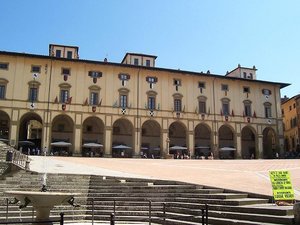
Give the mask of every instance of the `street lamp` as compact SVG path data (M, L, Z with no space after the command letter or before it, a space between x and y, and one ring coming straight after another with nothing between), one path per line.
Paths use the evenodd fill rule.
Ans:
M170 140L168 136L166 139L166 144L167 150L166 148L167 152L167 155L169 155L169 146Z

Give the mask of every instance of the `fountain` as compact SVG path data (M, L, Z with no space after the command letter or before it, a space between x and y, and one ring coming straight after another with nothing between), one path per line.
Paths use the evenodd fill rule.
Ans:
M74 196L79 195L79 193L68 193L58 192L38 191L5 191L4 193L9 196L11 196L21 202L20 209L24 208L31 203L36 212L36 216L35 221L38 222L33 224L44 225L49 225L53 223L48 222L46 223L41 221L49 221L50 210L56 205L64 204L68 203L74 206Z
M74 204L74 197L80 195L79 193L74 193L56 192L48 191L46 186L47 180L47 174L45 169L42 178L42 187L40 191L6 191L4 192L6 195L14 197L15 199L12 204L16 203L20 201L21 202L20 209L27 207L30 203L36 211L35 224L40 225L50 225L54 223L50 222L46 222L49 221L50 210L56 205L66 204L68 203L74 207L80 206ZM46 167L44 162L44 164L44 170ZM46 153L45 156L46 158Z

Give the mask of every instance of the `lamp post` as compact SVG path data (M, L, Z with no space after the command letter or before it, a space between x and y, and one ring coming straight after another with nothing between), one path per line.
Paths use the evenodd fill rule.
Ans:
M170 140L168 136L166 139L166 147L167 157L169 154L169 146Z

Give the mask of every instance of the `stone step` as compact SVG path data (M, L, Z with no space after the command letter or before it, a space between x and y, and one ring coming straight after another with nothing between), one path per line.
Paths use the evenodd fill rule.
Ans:
M239 206L255 204L264 204L269 202L269 200L267 199L253 198L249 198L231 199L223 199L225 200L219 199L200 199L186 198L178 197L177 199L176 197L176 202L185 202L202 204L217 205L226 205Z
M250 214L254 213L255 214L279 215L284 216L293 215L293 207L291 206L277 206L273 204L269 203L265 204L252 205L240 206L219 205L209 205L209 210L221 211L240 212ZM167 207L181 207L187 209L198 209L204 206L203 204L190 203L184 202L177 203L175 202L170 202L172 203L167 203Z
M209 212L209 216L221 218L224 218L236 220L244 220L261 223L268 223L287 224L293 224L293 216L278 216L274 215L258 214L247 214L239 212L229 212L221 211L223 212L218 211L214 211L210 210Z
M274 223L283 224L291 224L293 219L293 216L287 216L260 214L247 214L239 212L221 211L214 211L210 209L208 213L210 218L211 217L224 218L230 219L241 220L245 220L255 222L264 222L270 223L270 222ZM197 209L187 210L186 208L174 207L167 207L166 209L169 214L169 212L174 213L184 213L197 216L197 215L201 215L201 210L199 209L195 210Z
M136 192L130 193L130 196L135 197L145 196L150 197L160 197L158 196L167 197L178 197L199 199L219 199L223 200L228 199L236 199L247 198L247 194L231 194L213 195L203 194L178 192L155 192L150 190L147 192ZM104 197L124 197L128 196L128 192L126 192L120 191L122 192L117 192L111 193L113 192L108 192L102 193L104 192L89 192L89 197L95 197L99 198Z
M268 211L268 199L256 198L248 198L248 194L233 192L218 188L207 188L202 186L173 181L171 182L167 181L142 179L124 178L66 174L62 175L54 174L47 174L47 186L49 191L62 191L83 193L82 195L75 198L75 203L82 205L78 208L73 210L72 206L57 206L52 210L51 215L58 216L60 211L65 211L68 218L75 216L79 219L91 218L92 208L92 198L94 198L94 212L98 218L108 221L110 214L114 209L114 204L113 200L116 200L115 205L117 220L128 221L143 221L147 222L149 211L149 199L151 199L151 207L153 211L153 220L161 224L163 205L166 201L168 218L166 224L196 224L200 210L199 210L205 203L209 204L211 224L243 224L259 224L257 220L264 224L275 224L278 222L290 222L291 216L289 210L280 210L272 208ZM4 203L0 208L0 217L5 214L5 197L2 191L15 189L24 190L40 190L42 178L42 174L25 172L21 172L10 175L4 182L0 182L0 202ZM8 206L12 216L19 216L18 205ZM30 217L32 208L28 207L22 211L22 216L26 216ZM256 222L250 220L252 215ZM265 221L262 219L268 217Z
M247 221L243 220L238 220L223 218L209 217L209 221L208 219L209 224L218 225L283 225L283 224L274 223L260 222ZM289 224L284 224L284 225L288 225Z

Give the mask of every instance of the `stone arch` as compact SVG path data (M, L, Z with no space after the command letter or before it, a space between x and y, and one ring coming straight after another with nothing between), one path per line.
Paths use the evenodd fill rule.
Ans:
M8 144L10 139L10 125L11 121L9 115L4 111L0 110L0 140Z
M161 137L160 139L161 128L160 124L156 121L154 120L148 120L143 123L142 127L141 140L141 155L145 157L160 158L162 151L160 144L161 146Z
M268 159L274 158L276 154L276 144L277 142L276 133L273 128L269 127L266 127L263 131L263 158Z
M99 118L95 116L91 116L86 118L83 122L82 127L82 152L81 152L83 156L93 156L91 155L98 156L103 156L103 152L104 146L100 147L85 147L84 144L91 143L99 144L103 145L104 143L104 125L103 121Z
M246 126L242 129L241 134L241 145L242 149L241 150L242 158L247 159L253 159L258 158L258 153L256 149L257 143L257 136L256 132L254 128L250 126Z
M207 124L203 123L199 123L195 128L194 133L195 153L195 157L198 158L203 156L206 158L208 157L211 151L212 143L212 134L211 129Z
M219 158L224 159L228 159L226 158L232 159L236 158L236 149L235 142L236 136L232 127L226 124L221 126L218 131L219 143Z
M133 133L134 131L132 123L128 120L124 118L121 118L116 120L113 124L113 128L112 137L113 135L112 142L112 157L123 157L130 158L133 156L134 150L134 144L133 137L134 137ZM119 148L116 146L123 146L121 145L126 146L128 147Z
M22 146L22 152L29 154L36 154L36 152L32 150L36 148L41 149L41 143L43 131L43 121L41 117L37 113L33 112L29 112L25 114L20 118L18 137L18 147L20 150Z
M180 121L176 121L172 123L171 123L169 127L169 154L185 154L187 153L186 149L172 149L172 147L176 146L183 147L187 148L187 129L185 125L181 122Z
M51 141L52 143L57 142L63 142L70 143L70 145L68 146L57 146L51 145L51 152L56 155L73 155L74 151L74 122L70 116L64 114L60 114L55 117L52 122L51 135Z

